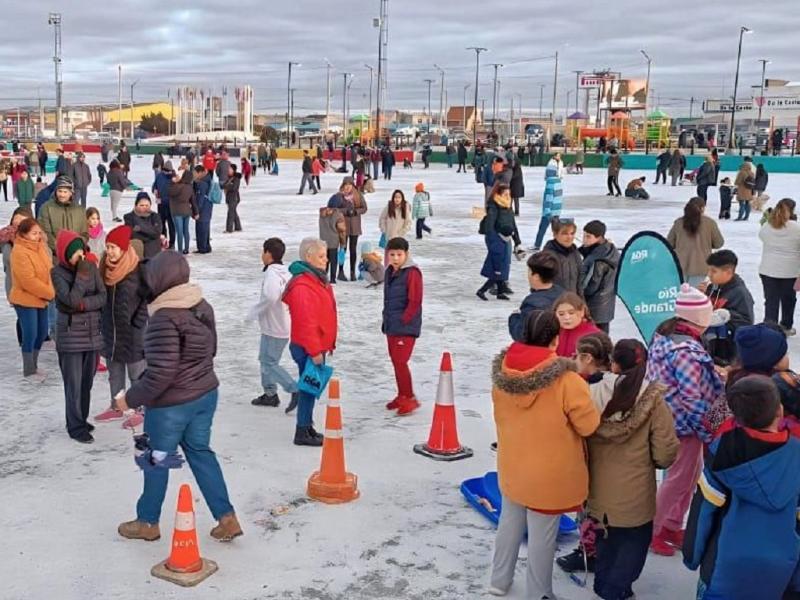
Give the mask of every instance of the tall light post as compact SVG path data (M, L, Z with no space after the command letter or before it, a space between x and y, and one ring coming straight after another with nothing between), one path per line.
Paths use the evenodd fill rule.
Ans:
M572 71L576 74L575 100L576 102L576 112L579 112L579 89L580 77L583 73L583 71L579 70Z
M121 63L118 67L118 136L121 140L123 139L122 118L122 66Z
M648 147L647 134L648 110L649 106L650 82L652 60L646 52L642 49L640 51L647 61L647 71L645 93L644 122L644 135L646 152Z
M383 83L385 75L384 70L386 58L386 54L388 51L388 0L380 0L380 17L373 20L373 26L379 30L378 41L377 93L376 98L376 123L374 143L377 147L381 134L381 106L383 99Z
M518 121L519 121L517 134L521 135L522 133L522 93L514 93L511 97L515 96L518 97ZM513 123L512 126L513 129Z
M539 102L539 115L540 119L542 118L543 114L543 93L545 86L545 84L539 84L540 89Z
M734 85L733 96L733 102L731 112L730 125L727 148L732 150L734 147L735 129L735 120L736 106L740 68L742 48L743 36L746 33L750 33L753 31L747 27L741 26L740 31L738 47L737 62Z
M48 25L54 25L54 57L53 55L55 78L56 106L56 137L62 136L62 101L61 58L61 13L49 13L48 18Z
M466 93L469 88L472 84L465 84L463 88L463 99L462 114L463 120L462 128L464 131L465 136L466 134Z
M327 70L326 100L326 122L325 120L326 135L330 128L330 109L331 87L331 72L332 66L330 62L326 59L324 59L326 64Z
M549 147L555 127L555 118L557 98L558 77L559 55L557 50L554 56L554 72L553 95L553 107L551 115L551 129L546 144L549 149Z
M287 119L286 117L287 125L287 149L291 144L291 88L292 66L301 66L301 63L289 61L288 66L287 91Z
M424 79L428 86L428 92L427 125L427 130L428 144L432 143L431 142L431 86L434 80L432 79Z
M373 79L373 74L374 68L368 64L363 65L368 69L370 73L369 96L369 102L368 123L368 127L371 131L372 125L372 101Z
M498 82L497 78L498 74L498 69L504 65L499 63L495 63L491 65L494 67L493 91L492 108L492 133L495 133L496 115L497 91Z
M477 123L478 95L479 77L480 57L480 53L488 50L487 48L479 47L468 47L467 50L475 50L476 55L475 87L473 113L473 144L477 144Z
M764 101L765 75L766 65L771 63L771 61L767 59L758 59L762 64L762 69L760 89L760 97L758 105L758 121L760 121L762 117L762 109Z
M440 98L439 117L439 123L440 129L444 130L444 99L445 77L445 70L436 64L433 65L439 72L441 76Z
M139 81L139 78L131 84L130 89L130 125L131 139L134 139L134 98L133 94L135 85L137 85Z

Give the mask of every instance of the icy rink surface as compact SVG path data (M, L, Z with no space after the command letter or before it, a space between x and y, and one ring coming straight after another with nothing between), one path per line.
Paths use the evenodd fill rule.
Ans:
M188 255L193 276L216 311L219 339L216 369L222 385L212 444L219 457L245 535L231 544L217 544L207 535L214 522L187 467L173 474L161 517L162 540L152 543L125 540L116 533L118 523L133 518L142 478L132 461L132 436L117 423L98 425L92 447L71 442L64 429L63 392L55 351L44 349L40 360L50 376L40 388L23 383L11 307L0 311L1 346L0 479L4 499L0 522L4 535L1 599L187 598L359 600L364 599L468 599L485 597L495 530L462 500L459 482L495 469L495 456L488 447L495 438L490 392L489 368L494 355L509 342L505 318L518 307L527 290L525 263L513 261L511 286L516 292L511 302L482 302L473 294L483 281L479 273L486 251L470 208L483 205L482 189L472 177L436 164L429 170L395 168L393 182L378 181L364 220L365 241L378 242L377 218L395 187L403 190L410 202L415 182L423 181L431 194L433 236L411 241L413 255L424 274L423 332L411 361L416 393L424 407L412 416L400 419L382 406L394 396L394 379L380 327L382 293L359 282L336 284L340 326L338 348L331 361L341 379L347 468L358 475L362 498L347 505L331 506L306 501L305 480L319 465L320 450L292 446L295 418L278 409L252 407L249 400L260 394L257 326L242 319L257 298L261 279L260 247L265 237L280 236L288 245L286 263L295 259L300 239L318 234L317 211L339 185L341 174L324 174L322 194L297 196L301 163L282 160L279 178L260 174L243 190L240 211L244 233L224 235L225 205L215 207L211 255ZM648 185L649 202L605 197L605 170L587 170L585 174L564 177L564 216L575 216L579 226L596 217L608 224L608 236L620 247L636 231L650 228L665 235L695 188ZM189 481L194 490L201 554L220 563L220 571L192 591L150 577L150 568L168 555L178 486ZM438 463L412 453L412 446L427 439L442 351L452 351L460 441L475 450L474 458L452 463ZM635 589L638 598L693 599L697 575L684 568L680 559L651 556ZM722 222L726 245L740 256L740 271L755 297L757 321L763 317L763 298L757 271L762 246L758 239L758 213L748 223ZM525 247L532 245L540 209L543 168L526 168L520 229ZM592 598L591 590L578 587L555 567L555 590L560 599ZM768 191L773 201L796 192L800 176L772 174ZM152 156L134 157L131 180L150 189ZM91 414L99 413L109 402L107 375L97 374ZM613 339L637 335L620 303L611 330ZM108 202L94 181L88 203L101 209L106 230L112 227ZM525 599L523 559L508 598ZM719 204L717 189L709 189L709 215L716 217ZM5 225L15 204L0 202L0 222ZM800 361L800 347L796 338L789 340L793 363ZM575 537L560 541L560 553L573 549ZM126 192L121 210L131 211L134 195ZM314 417L321 430L326 409L318 406ZM624 170L621 185L641 173ZM88 157L95 178L98 156ZM297 373L286 352L284 364Z

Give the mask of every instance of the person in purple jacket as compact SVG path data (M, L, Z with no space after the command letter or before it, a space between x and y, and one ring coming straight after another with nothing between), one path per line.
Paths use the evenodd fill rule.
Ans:
M146 370L130 389L117 395L117 406L122 412L145 405L144 431L149 437L149 459L144 468L144 490L137 504L137 519L121 524L118 529L119 535L131 539L156 540L160 538L159 519L168 484L168 469L181 465L175 461L177 447L181 446L199 487L218 525L212 529L211 536L220 541L229 541L243 533L229 499L226 485L218 460L209 445L212 423L217 404L219 383L212 365L217 348L217 336L213 309L204 299L200 287L189 282L190 269L185 257L174 251L163 251L150 260L145 271L145 279L152 298L148 306L149 320L144 339Z

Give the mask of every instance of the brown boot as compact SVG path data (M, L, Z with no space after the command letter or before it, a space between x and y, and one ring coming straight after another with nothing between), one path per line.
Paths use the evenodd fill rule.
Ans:
M217 525L211 530L210 535L215 539L222 542L228 542L239 536L244 535L236 516L233 512L222 516Z
M136 520L125 522L119 525L118 532L121 536L130 539L139 539L147 541L155 541L160 539L160 529L158 524L151 524Z

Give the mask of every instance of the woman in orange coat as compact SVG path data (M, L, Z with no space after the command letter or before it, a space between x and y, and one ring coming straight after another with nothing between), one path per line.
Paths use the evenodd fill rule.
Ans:
M552 311L532 311L525 321L523 342L515 342L495 359L492 370L494 413L498 438L497 456L499 485L504 500L496 539L490 593L505 596L512 582L520 544L528 530L527 590L525 598L555 597L552 588L552 572L560 514L579 510L588 495L588 471L584 439L594 433L600 423L600 416L590 396L588 385L578 374L574 362L557 356L555 352L559 338L559 322Z
M51 279L52 260L45 236L36 219L28 218L19 223L10 261L12 285L9 295L9 301L14 307L22 330L22 344L23 376L30 381L41 382L45 376L38 370L38 354L48 333L47 304L56 296Z

